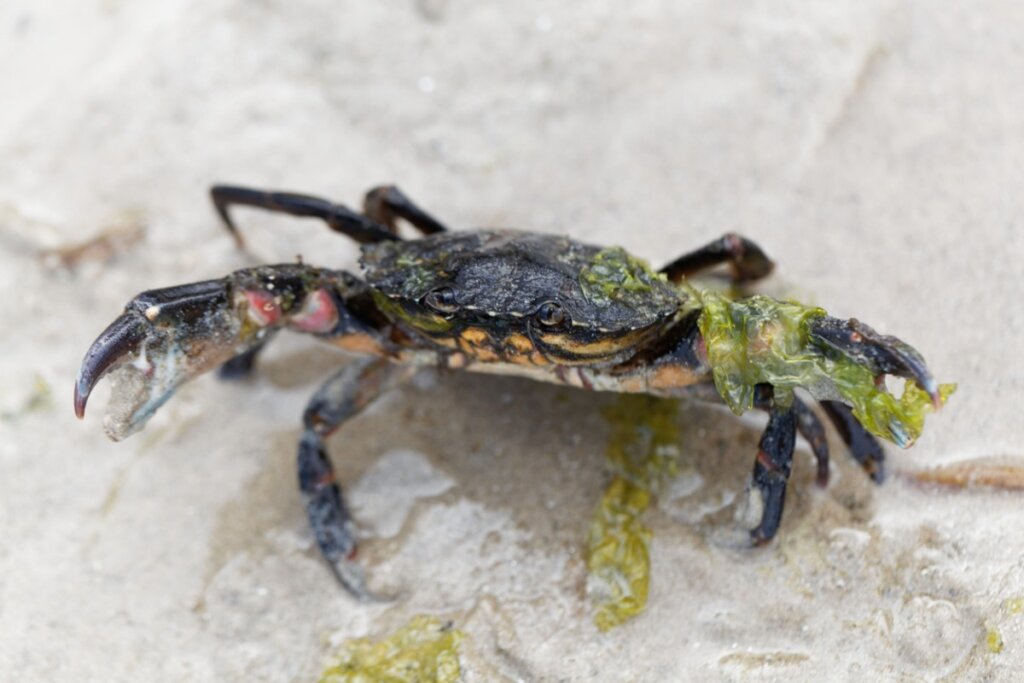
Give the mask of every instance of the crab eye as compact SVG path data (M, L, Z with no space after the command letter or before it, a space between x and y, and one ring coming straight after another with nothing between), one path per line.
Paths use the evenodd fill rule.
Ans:
M561 305L555 302L546 302L540 306L536 313L537 319L542 325L551 327L563 324L567 318L566 314Z
M450 314L455 312L458 308L458 304L456 300L454 291L450 288L446 287L442 287L429 292L424 299L426 305L443 314Z

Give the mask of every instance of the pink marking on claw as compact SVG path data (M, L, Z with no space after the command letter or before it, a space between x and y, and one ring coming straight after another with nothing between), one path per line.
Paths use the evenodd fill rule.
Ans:
M275 324L281 318L281 312L280 307L274 296L268 292L257 290L245 290L244 293L249 305L249 313L256 323L262 326L267 326Z
M318 289L310 294L304 302L300 311L295 315L291 317L289 323L291 327L305 332L318 333L326 333L334 330L338 323L339 317L338 309L331 295L325 289Z

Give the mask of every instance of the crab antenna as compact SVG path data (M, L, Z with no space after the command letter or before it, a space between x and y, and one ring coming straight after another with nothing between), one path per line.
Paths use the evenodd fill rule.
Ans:
M144 337L142 327L136 315L132 313L125 313L120 316L98 336L85 355L75 384L74 397L74 405L76 416L80 419L84 417L88 397L98 381L116 362L126 355L135 352Z

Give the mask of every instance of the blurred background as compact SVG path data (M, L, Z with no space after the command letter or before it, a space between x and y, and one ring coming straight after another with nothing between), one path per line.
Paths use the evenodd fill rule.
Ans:
M389 632L417 613L439 614L465 632L464 680L1011 680L1024 666L1024 513L1021 488L1024 307L1024 6L1013 2L799 2L344 0L7 1L0 7L0 280L8 300L0 339L0 668L10 680L315 681L333 647L348 638ZM642 616L603 635L590 623L581 544L603 484L607 397L495 378L438 377L392 396L331 441L336 462L370 538L362 558L378 581L405 591L398 603L359 606L340 593L314 553L294 484L292 456L304 400L343 356L303 339L281 340L256 377L239 386L205 378L184 389L140 435L115 446L102 435L100 390L84 423L74 421L69 394L77 366L90 341L139 290L216 277L253 262L305 261L354 269L357 248L313 222L239 211L250 250L240 253L215 219L205 192L215 181L301 191L356 206L367 188L392 181L453 228L509 225L622 246L658 265L729 230L757 240L779 264L769 288L900 336L922 351L940 380L960 383L958 392L910 451L890 449L891 481L874 488L834 442L833 485L814 490L809 455L802 443L780 540L755 552L721 541L746 481L763 418L737 420L717 409L693 406L681 415L683 482L648 515L653 530L651 602ZM925 488L915 473L935 466L996 482L993 489Z

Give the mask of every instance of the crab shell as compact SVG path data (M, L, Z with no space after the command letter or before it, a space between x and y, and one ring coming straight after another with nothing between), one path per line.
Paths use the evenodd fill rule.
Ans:
M560 236L504 230L486 230L470 233L441 233L417 241L385 242L363 246L361 265L380 309L397 324L442 343L467 334L492 343L476 345L488 361L497 346L502 359L511 346L519 351L536 350L552 363L571 364L621 360L641 346L685 307L687 295L639 260L618 248L598 248ZM543 324L536 315L544 304L555 304L565 315L558 325ZM448 289L454 305L448 310L436 310L425 301L429 293Z

